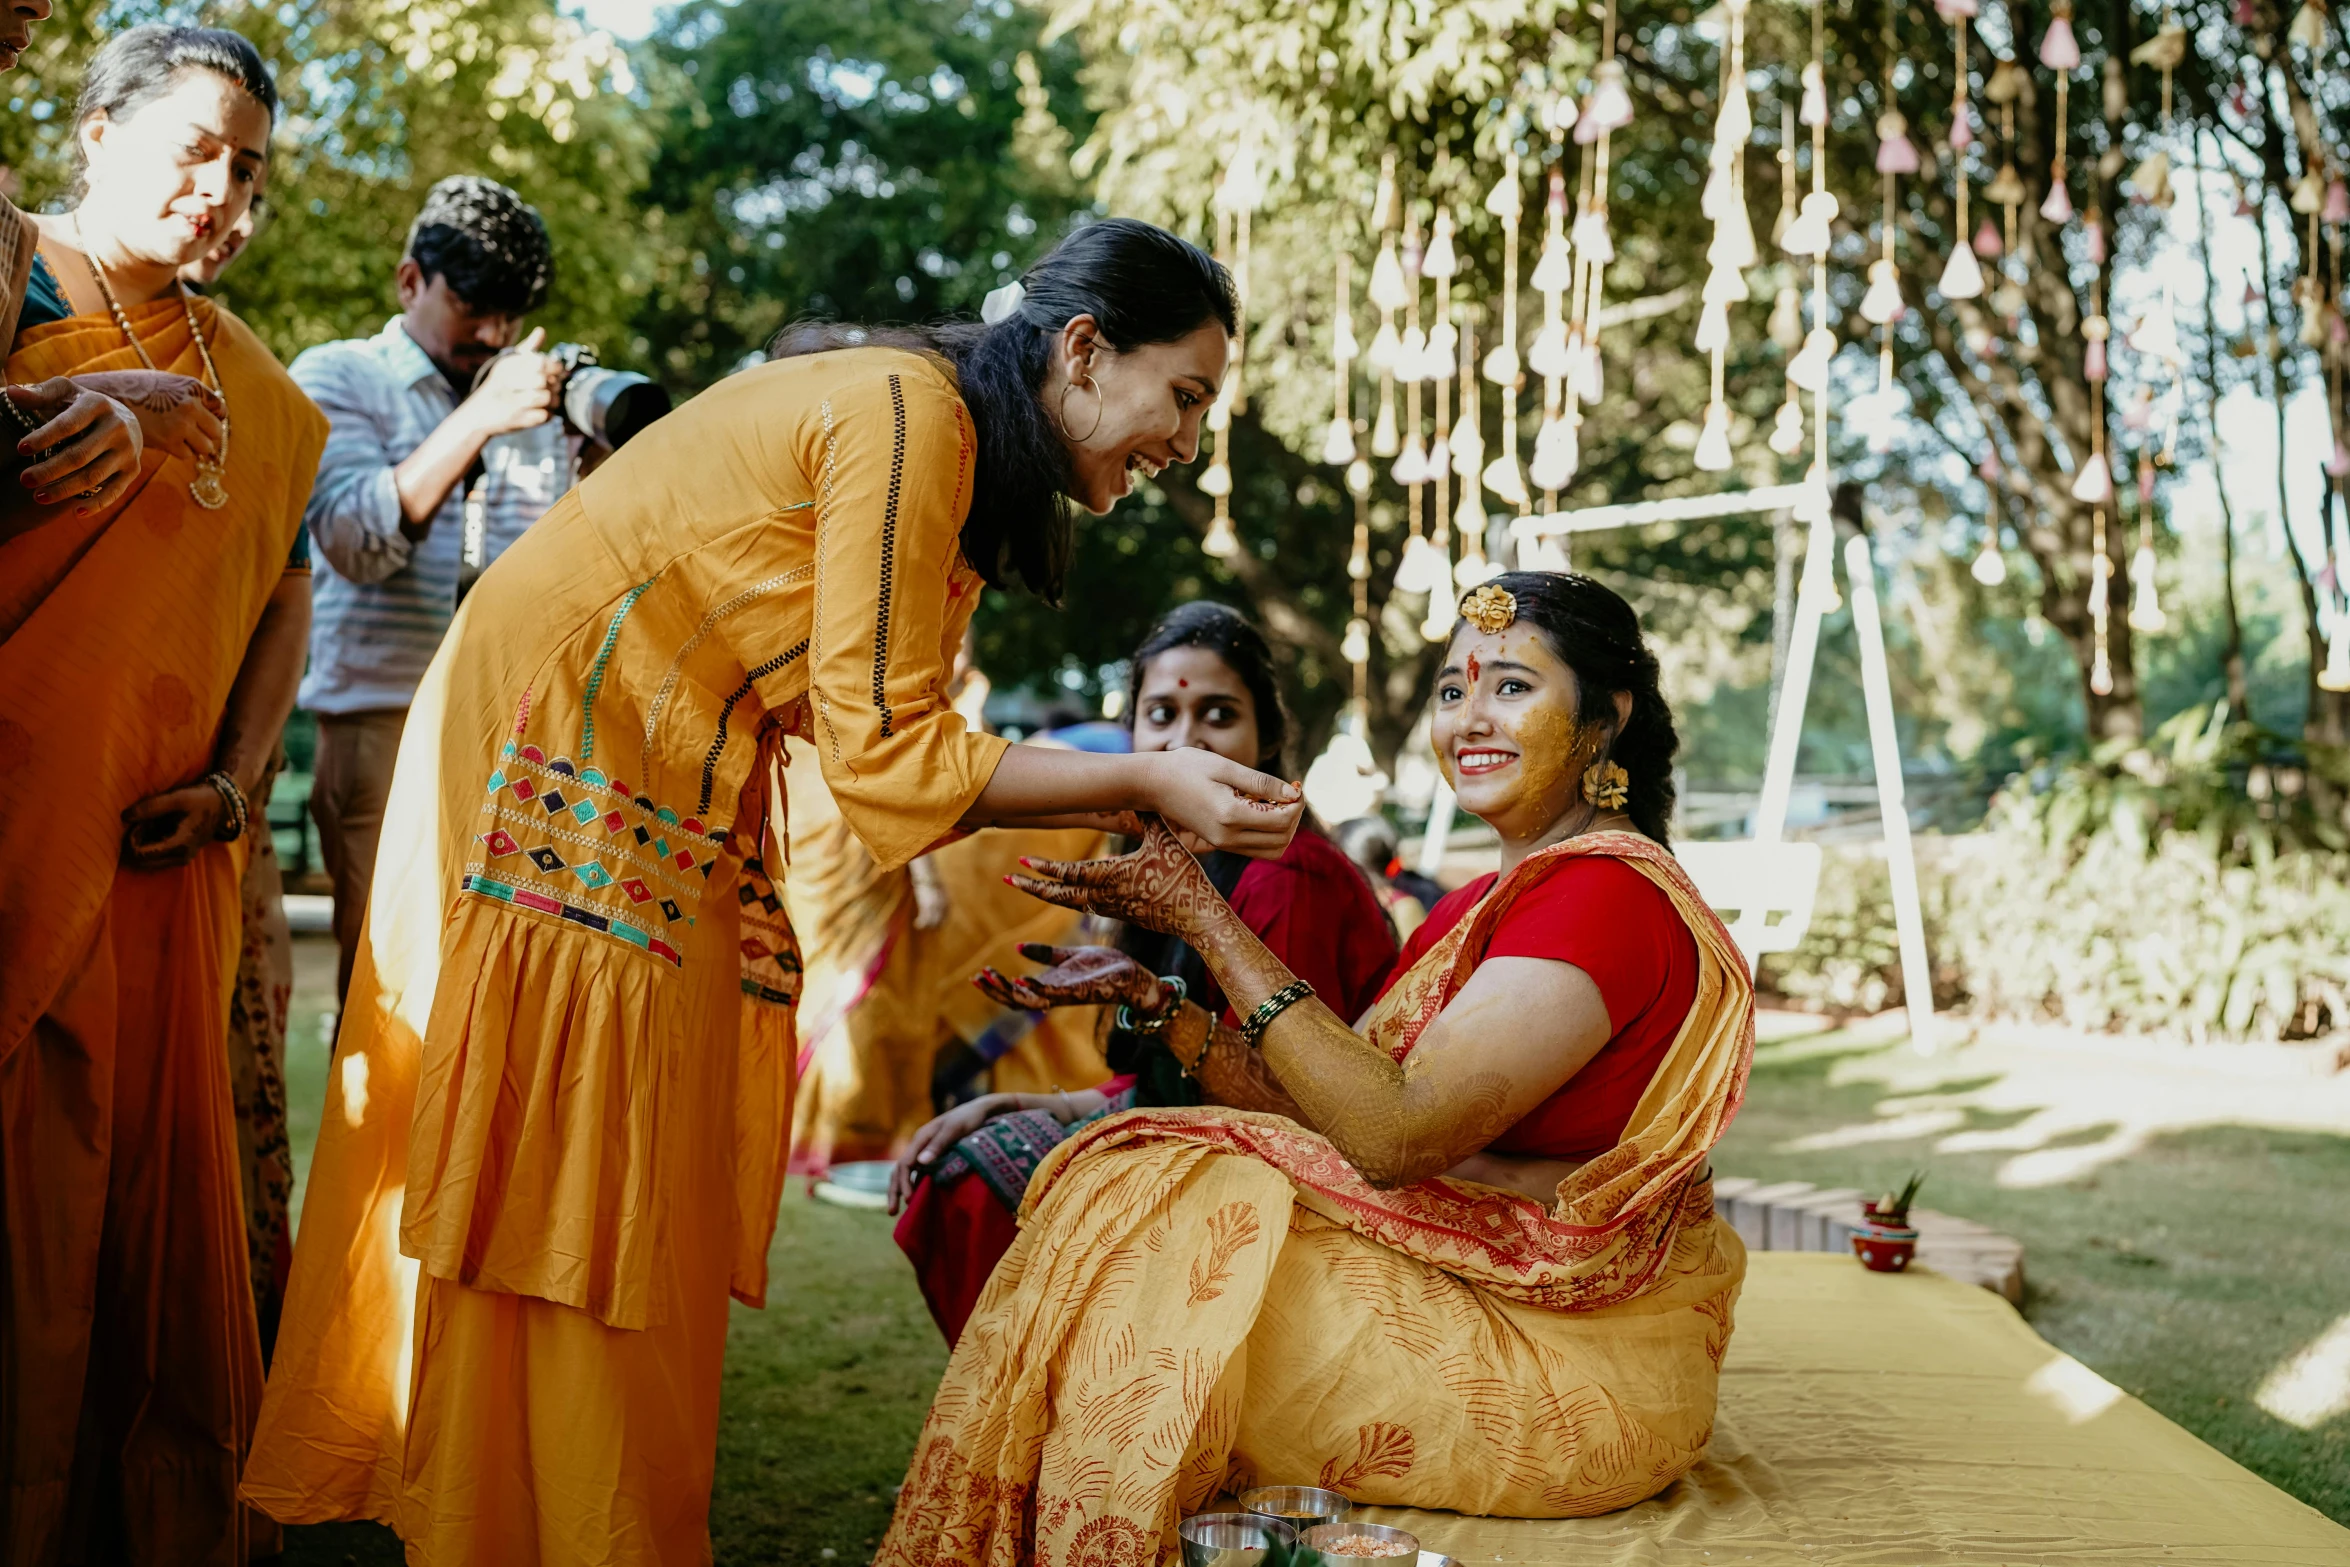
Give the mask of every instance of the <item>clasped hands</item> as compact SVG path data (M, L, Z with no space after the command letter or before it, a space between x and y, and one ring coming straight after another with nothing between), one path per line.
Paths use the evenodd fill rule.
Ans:
M169 372L139 369L101 372L10 387L5 393L22 415L39 423L16 443L17 457L28 464L18 477L38 505L81 499L75 515L91 515L121 501L138 475L145 450L151 447L189 459L218 456L223 445L225 409L218 396L198 380Z

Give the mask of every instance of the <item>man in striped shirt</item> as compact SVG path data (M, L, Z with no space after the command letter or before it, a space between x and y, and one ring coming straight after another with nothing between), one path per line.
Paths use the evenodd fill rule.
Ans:
M341 988L349 984L400 733L412 696L454 613L469 509L477 507L483 565L512 542L574 483L579 445L557 414L561 371L522 322L545 298L552 271L549 239L538 214L508 188L486 179L462 175L435 184L414 224L396 278L402 312L373 337L323 344L299 355L290 373L329 418L330 433L306 513L315 566L311 657L299 700L319 721L312 807L334 896Z

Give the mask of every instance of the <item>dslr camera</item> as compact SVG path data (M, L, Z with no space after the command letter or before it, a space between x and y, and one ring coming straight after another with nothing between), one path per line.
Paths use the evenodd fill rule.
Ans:
M615 450L671 410L671 399L664 389L644 375L601 366L596 349L588 344L558 343L546 352L564 369L559 404L564 420L575 432Z

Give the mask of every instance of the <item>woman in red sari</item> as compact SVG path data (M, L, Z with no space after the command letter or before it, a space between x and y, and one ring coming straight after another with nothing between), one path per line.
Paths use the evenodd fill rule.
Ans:
M1018 1231L1013 1217L1030 1173L1072 1125L1123 1109L1210 1103L1200 1083L1182 1070L1157 1033L1111 1028L1104 1047L1116 1077L1095 1089L1053 1094L990 1094L947 1111L918 1131L892 1179L897 1242L908 1254L941 1332L953 1343L994 1267ZM1268 642L1238 611L1214 602L1194 602L1161 617L1131 656L1126 711L1137 751L1199 748L1278 774L1289 731ZM1396 961L1394 930L1366 878L1309 819L1277 860L1212 851L1199 855L1200 867L1240 920L1285 963L1353 1017L1374 998ZM988 969L975 981L995 1001L1038 1011L1100 1003L1111 975L1166 974L1209 1013L1233 1022L1216 981L1198 954L1179 938L1130 923L1115 948L1026 946L1023 955L1050 966L1037 975L1016 979Z
M1034 864L1018 884L1053 902L1174 932L1201 953L1243 1024L1226 1026L1143 971L1109 978L1220 1105L1116 1114L1063 1140L1028 1183L1019 1236L976 1303L933 1404L877 1564L1162 1561L1179 1519L1221 1491L1259 1483L1317 1483L1366 1504L1515 1517L1588 1516L1652 1497L1695 1464L1709 1440L1744 1252L1713 1211L1708 1154L1736 1109L1752 1052L1752 989L1742 957L1666 849L1676 735L1631 608L1587 577L1508 573L1468 595L1437 682L1433 740L1462 806L1498 832L1500 873L1444 901L1381 999L1352 1023L1249 933L1163 825L1123 859Z

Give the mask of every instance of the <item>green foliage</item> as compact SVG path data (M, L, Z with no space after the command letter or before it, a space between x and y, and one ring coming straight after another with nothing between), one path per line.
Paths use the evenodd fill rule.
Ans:
M2193 709L2167 723L2148 747L2105 747L2094 759L2014 782L1998 799L1982 834L1924 842L1921 877L1938 1003L1987 1019L2058 1023L2094 1031L2166 1033L2197 1040L2306 1038L2350 1025L2350 857L2340 825L2313 806L2306 770L2340 779L2343 759L2320 752L2296 767L2275 736ZM1812 927L1798 951L1765 960L1765 981L1782 995L1829 1010L1875 1010L1902 995L1890 900L1880 856L1835 852L1828 862Z
M647 52L659 87L660 152L643 202L673 244L639 320L667 375L698 388L759 353L780 326L801 315L877 323L976 314L984 293L1016 274L1060 236L1085 203L1066 162L1070 137L1088 129L1072 48L1040 43L1038 17L1007 0L896 0L886 5L843 5L834 0L693 0L673 13Z

